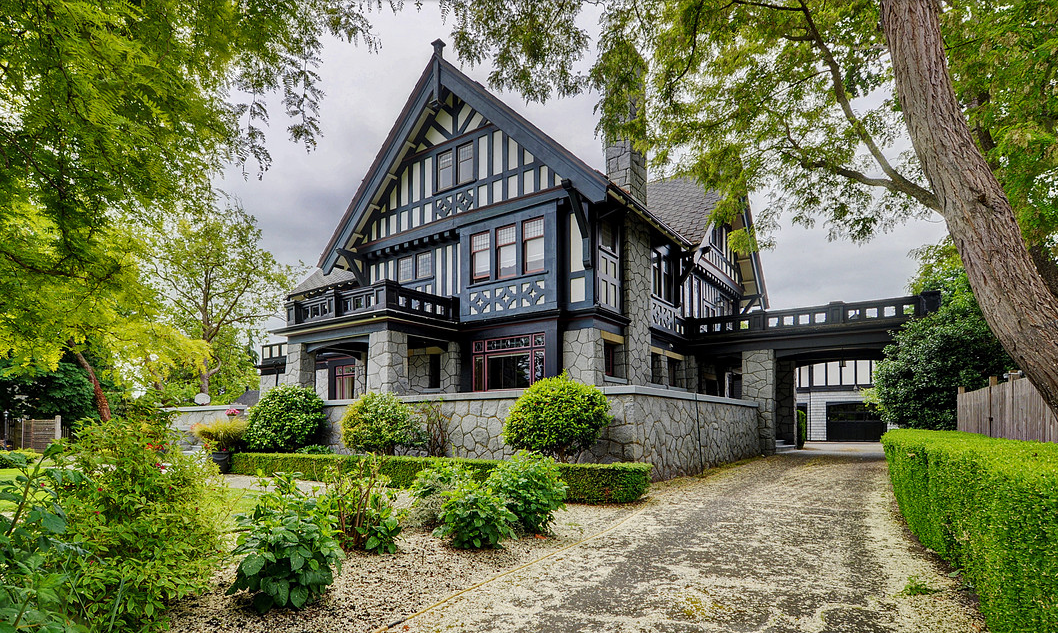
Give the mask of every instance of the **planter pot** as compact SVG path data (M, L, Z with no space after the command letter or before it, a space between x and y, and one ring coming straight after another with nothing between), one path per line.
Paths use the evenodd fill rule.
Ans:
M219 469L220 473L225 474L230 473L231 461L231 452L219 452L212 452L212 459Z

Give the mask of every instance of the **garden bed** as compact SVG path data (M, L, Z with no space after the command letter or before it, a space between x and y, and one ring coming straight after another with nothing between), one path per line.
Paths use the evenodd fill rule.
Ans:
M206 594L177 604L171 611L173 633L186 633L204 631L251 633L274 633L278 631L311 631L315 633L365 632L401 619L458 591L556 551L606 529L638 509L641 503L627 505L573 505L555 514L554 535L547 538L526 536L514 541L505 541L502 550L457 550L423 530L406 528L398 541L399 549L395 555L371 555L358 552L347 555L341 574L320 600L300 611L277 609L265 615L257 615L246 592L228 597L223 593L235 577L235 562L214 576L215 588ZM402 494L398 505L408 506L408 495Z

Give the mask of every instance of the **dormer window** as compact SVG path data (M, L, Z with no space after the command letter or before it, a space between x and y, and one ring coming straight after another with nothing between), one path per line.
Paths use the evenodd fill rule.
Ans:
M474 158L473 143L466 143L454 149L442 152L437 155L437 191L441 191L452 187L474 181Z

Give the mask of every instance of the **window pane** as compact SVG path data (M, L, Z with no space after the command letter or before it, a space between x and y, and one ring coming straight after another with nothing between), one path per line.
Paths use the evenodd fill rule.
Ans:
M402 282L410 281L414 278L413 265L413 261L411 257L405 257L398 260L398 280Z
M484 356L477 356L474 358L473 381L473 386L474 390L479 391L485 390L485 378L484 367L485 365Z
M468 143L457 148L458 156L458 183L460 184L473 181L473 143Z
M497 250L498 272L498 277L508 277L516 275L516 248L512 243L504 246L500 246Z
M433 275L432 265L433 260L431 251L417 254L416 269L417 278L425 278Z
M544 269L544 241L542 237L538 237L525 242L525 251L524 255L525 261L525 272L531 272L538 271Z
M543 350L538 350L534 352L534 365L533 382L543 379L545 372L545 354Z
M537 219L526 221L523 225L523 239L528 240L533 238L542 237L544 234L544 227L543 218L537 218Z
M496 241L498 246L509 244L513 244L515 241L515 229L514 225L498 228L496 234Z
M473 260L472 264L473 270L473 276L474 280L485 279L490 276L490 259L488 251L481 251L473 254Z
M486 231L482 233L479 233L472 236L472 251L477 251L489 249L489 235Z
M453 158L452 151L447 151L437 155L437 190L441 190L449 188L453 185Z
M525 353L511 355L491 356L487 358L487 383L489 389L507 389L528 387L530 383L530 355Z

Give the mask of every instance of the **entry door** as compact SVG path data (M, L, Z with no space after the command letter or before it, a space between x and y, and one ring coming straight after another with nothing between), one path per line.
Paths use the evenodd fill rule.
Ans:
M880 420L877 413L868 410L862 402L849 402L845 403L827 403L827 441L879 441L881 436L885 431L886 424Z

